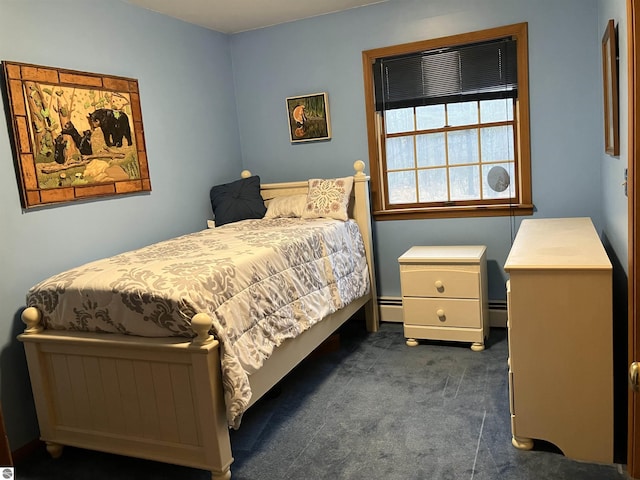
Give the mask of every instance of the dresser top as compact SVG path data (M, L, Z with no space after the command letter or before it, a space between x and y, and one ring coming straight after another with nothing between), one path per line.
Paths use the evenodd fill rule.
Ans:
M398 258L399 263L419 263L423 262L434 263L478 263L485 252L486 246L416 246L412 247Z
M505 270L526 269L572 269L611 269L611 264L597 233L590 218L586 217L576 218L528 219L523 220L517 234L505 264Z

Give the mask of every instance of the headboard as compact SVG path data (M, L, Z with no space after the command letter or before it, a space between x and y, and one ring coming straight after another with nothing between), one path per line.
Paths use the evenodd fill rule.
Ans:
M370 210L369 177L364 173L365 163L361 160L356 160L353 165L355 171L354 180L348 212L350 218L354 219L358 225L363 238L370 274L375 323L374 325L368 325L370 331L377 331L378 327L377 296L375 277L375 267L373 251L373 245L372 226ZM261 194L267 205L271 199L280 196L300 194L306 194L308 190L308 181L273 183L261 184ZM252 175L248 170L244 170L241 174L242 179Z

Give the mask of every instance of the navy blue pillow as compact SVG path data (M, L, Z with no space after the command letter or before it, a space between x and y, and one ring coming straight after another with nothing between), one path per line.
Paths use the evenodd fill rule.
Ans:
M260 194L260 180L259 176L252 176L247 178L241 179L230 183L218 185L211 188L210 192L210 196L214 217L216 227L226 224L246 219L258 219L263 218L266 212L266 208L263 199Z

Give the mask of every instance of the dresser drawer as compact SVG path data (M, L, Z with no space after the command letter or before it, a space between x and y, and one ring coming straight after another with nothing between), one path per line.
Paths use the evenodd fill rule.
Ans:
M403 315L405 324L448 327L459 327L478 328L482 327L480 301L479 299L441 299L425 298L403 297Z
M480 271L471 267L467 269L441 267L429 268L423 265L401 265L400 270L401 288L403 296L418 297L434 297L480 299Z

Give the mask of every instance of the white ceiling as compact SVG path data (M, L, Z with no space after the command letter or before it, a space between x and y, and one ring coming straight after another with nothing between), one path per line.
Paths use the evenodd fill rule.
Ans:
M125 0L130 3L168 16L224 33L236 33L265 27L354 8L377 3L382 3L389 0Z

